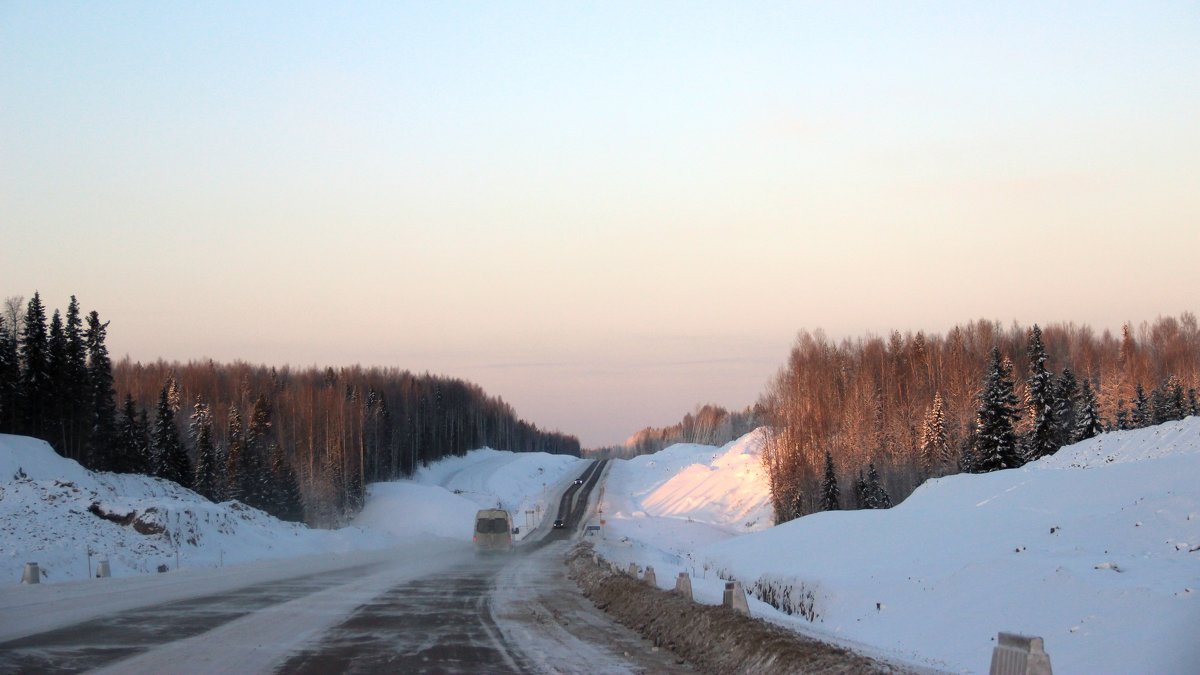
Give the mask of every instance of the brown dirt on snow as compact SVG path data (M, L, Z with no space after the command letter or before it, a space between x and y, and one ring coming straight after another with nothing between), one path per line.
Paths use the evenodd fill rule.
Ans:
M808 638L765 622L744 616L724 607L698 604L672 592L657 589L626 575L613 573L606 562L595 565L590 545L584 544L573 549L567 560L571 576L595 605L620 623L640 633L653 644L670 650L702 672L723 674L728 673L897 673L893 667L842 648Z

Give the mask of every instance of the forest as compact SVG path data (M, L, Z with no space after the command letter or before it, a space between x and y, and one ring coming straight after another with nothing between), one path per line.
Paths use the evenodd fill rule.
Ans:
M832 342L821 331L800 333L786 363L756 405L769 432L763 458L778 522L821 510L841 508L884 508L902 500L926 479L964 471L981 472L1014 467L1106 430L1137 428L1197 414L1197 387L1200 383L1200 333L1195 315L1186 312L1179 317L1162 317L1136 327L1126 323L1118 336L1071 323L1028 327L981 320L953 327L946 335L892 332L886 339L876 336Z
M511 406L473 384L456 379L389 368L277 368L243 363L223 364L209 360L184 363L111 361L106 346L108 324L94 311L83 317L73 295L64 315L56 309L49 321L38 293L26 305L21 298L8 298L0 316L0 433L18 433L45 439L60 453L91 469L143 473L171 479L217 502L235 498L280 517L325 527L342 524L362 507L365 484L407 476L428 463L479 447L580 455L579 439L522 421Z

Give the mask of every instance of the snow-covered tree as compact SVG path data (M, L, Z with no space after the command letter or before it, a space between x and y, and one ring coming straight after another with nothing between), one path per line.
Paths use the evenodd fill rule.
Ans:
M225 493L222 498L228 500L237 500L245 502L245 493L244 486L246 479L243 475L246 463L245 441L241 414L239 408L235 404L230 406L228 414L226 436L228 445L226 450Z
M189 435L196 454L196 464L194 486L196 492L212 501L217 501L219 480L216 452L212 437L212 420L209 406L197 397L189 427Z
M1017 400L1013 390L1010 369L1006 367L998 348L994 347L991 354L991 363L979 399L980 403L977 413L975 444L972 450L972 471L982 473L1017 467L1023 464L1018 448L1014 425L1017 418Z
M920 438L920 455L923 469L926 476L933 475L935 468L943 467L949 463L951 458L951 452L945 426L945 416L944 405L940 392L936 392L932 403L923 420Z
M1118 399L1115 416L1115 430L1127 430L1133 428L1129 413L1124 399Z
M825 511L840 510L840 492L831 453L828 451L825 452L825 463L824 476L821 487L822 495L821 510Z
M1091 438L1103 432L1103 425L1098 412L1099 405L1089 380L1083 379L1080 397L1080 409L1075 421L1075 425L1072 435L1072 442L1077 442Z
M294 472L287 460L283 448L277 443L272 443L270 450L270 469L273 482L271 513L282 520L297 522L304 522L304 509L303 500L298 481Z
M854 484L855 507L859 509L871 508L868 505L868 486L862 470L860 469Z
M876 509L886 509L891 508L892 504L889 496L883 484L874 464L870 462L866 479L865 496L867 508Z
M1056 427L1054 415L1055 402L1053 377L1045 365L1047 358L1039 326L1035 324L1030 332L1027 354L1030 360L1030 375L1028 380L1027 399L1026 404L1033 424L1025 441L1025 454L1029 461L1052 454L1059 448L1060 435Z
M1152 413L1149 400L1145 391L1141 383L1137 383L1135 390L1134 408L1132 414L1132 428L1143 428L1152 425Z

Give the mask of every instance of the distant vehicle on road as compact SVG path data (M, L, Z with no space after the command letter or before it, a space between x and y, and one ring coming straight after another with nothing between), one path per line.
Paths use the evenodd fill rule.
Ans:
M576 478L574 481L574 485L582 485L584 481L580 478Z
M562 519L556 519L553 523L553 529L562 529L566 526Z
M510 514L502 509L483 509L476 513L473 540L476 552L480 554L495 552L510 552L513 548L513 541L512 537L513 529Z

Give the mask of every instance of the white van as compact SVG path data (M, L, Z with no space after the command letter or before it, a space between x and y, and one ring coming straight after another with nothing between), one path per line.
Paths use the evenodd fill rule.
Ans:
M512 526L512 521L508 512L501 509L484 509L477 512L474 531L473 539L477 553L500 552L509 552L513 549Z

